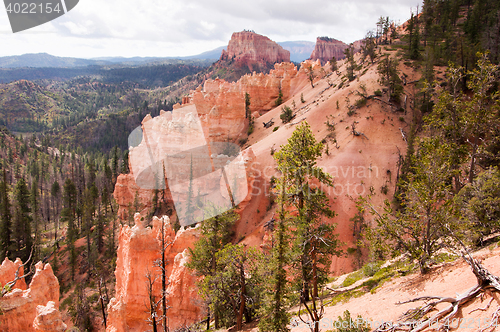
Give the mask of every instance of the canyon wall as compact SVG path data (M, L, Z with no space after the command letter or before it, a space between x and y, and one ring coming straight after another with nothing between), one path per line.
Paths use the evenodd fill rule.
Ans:
M0 328L0 332L25 331L64 331L66 327L58 310L59 306L59 283L52 270L50 264L44 264L40 262L35 265L36 271L27 289L24 280L19 280L11 291L4 296L0 298ZM18 259L13 263L6 258L0 268L0 281L3 286L6 282L14 280L17 268L22 262ZM22 266L19 271L22 276L23 270Z
M160 190L160 196L172 203L174 193L185 197L187 187L171 186L172 180L178 184L185 183L191 175L204 174L202 168L210 165L213 169L215 159L222 163L221 157L215 158L210 157L210 162L193 162L181 152L196 149L209 143L211 149L225 149L225 144L245 137L249 122L245 108L245 94L249 93L250 101L249 111L255 118L273 108L281 90L283 100L290 98L293 81L299 74L305 76L305 71L301 68L300 74L293 63L280 63L275 65L269 74L255 73L246 75L236 82L231 83L221 79L209 80L185 97L182 105L175 105L172 112L161 112L160 116L153 118L147 115L142 122L142 126L137 129L137 141L130 150L130 174L122 174L118 177L115 187L114 196L119 206L118 216L121 221L126 221L130 218L131 211L140 212L144 215L152 208L155 187ZM198 182L201 187L192 188L194 192L206 190L210 182ZM154 176L161 173L159 187L154 184ZM163 181L163 166L168 176L168 181ZM230 149L239 151L239 147L232 145ZM312 62L316 71L318 63ZM220 155L228 151L218 151ZM172 157L165 161L167 155Z

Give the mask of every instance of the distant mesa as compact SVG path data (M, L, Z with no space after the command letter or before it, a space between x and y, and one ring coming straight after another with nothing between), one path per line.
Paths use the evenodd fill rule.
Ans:
M315 47L309 59L312 60L320 60L322 65L324 64L334 57L338 60L345 58L344 51L349 45L341 41L328 37L318 37L316 43ZM355 52L358 50L355 44Z
M267 37L258 34L252 31L233 32L231 39L228 44L227 50L223 50L219 61L233 64L237 67L243 68L248 67L249 72L256 71L267 71L273 68L275 63L290 62L290 52L282 47L278 44Z

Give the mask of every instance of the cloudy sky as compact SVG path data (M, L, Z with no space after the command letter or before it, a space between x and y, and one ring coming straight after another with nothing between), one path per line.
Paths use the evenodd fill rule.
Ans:
M13 34L9 22L5 9L0 9L0 56L45 52L54 55L86 58L110 56L184 56L198 54L227 44L233 32L247 29L266 36L277 42L302 40L315 41L318 36L332 37L348 43L362 38L367 31L374 28L378 17L387 16L396 21L404 22L422 1L416 0L245 0L81 0L77 6L65 15L50 22L34 28Z

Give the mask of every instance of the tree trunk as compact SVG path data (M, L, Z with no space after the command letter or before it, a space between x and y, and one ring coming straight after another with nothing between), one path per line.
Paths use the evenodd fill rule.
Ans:
M244 272L243 266L240 266L240 281L242 284L241 289L240 300L240 304L239 311L237 317L236 330L239 331L242 329L242 325L243 315L245 308L245 302L246 288Z
M477 135L474 139L473 150L472 150L470 166L469 173L469 183L471 183L472 184L474 180L474 172L476 155L478 147L478 141L479 139Z
M162 244L161 242L162 247L161 252L162 255L161 259L162 281L162 304L163 324L163 331L166 332L168 331L167 321L167 317L166 294L166 263L165 252L166 248L165 241L164 222L162 218L162 225L161 230L162 234L161 236Z
M317 266L317 261L316 250L313 246L312 254L312 258L313 262L312 261L313 267L312 265L313 271L312 270L313 293L313 300L314 302L317 297L318 299L318 285Z

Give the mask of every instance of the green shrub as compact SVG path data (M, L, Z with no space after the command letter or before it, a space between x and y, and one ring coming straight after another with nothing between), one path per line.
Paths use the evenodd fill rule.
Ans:
M380 96L378 97L382 96L382 91L380 89L376 89L378 90L374 91L374 95L376 96Z
M358 108L360 108L366 105L367 103L367 99L365 98L361 98L355 101L355 106Z
M354 319L350 317L350 313L347 309L343 314L343 318L339 316L337 321L333 323L333 327L335 328L335 332L366 332L370 331L370 327L367 321L359 315Z
M363 266L363 272L365 276L371 277L375 275L380 269L380 262L370 262Z
M361 270L358 270L348 275L342 284L342 287L346 287L350 286L359 280L361 280L363 276L363 274Z
M386 184L382 186L381 189L381 193L384 193L382 194L387 195L388 191L388 185Z
M293 117L293 112L291 108L285 105L285 106L282 107L282 111L280 115L280 118L284 124L290 122Z
M277 131L279 128L279 126L277 126L273 128L273 132Z

